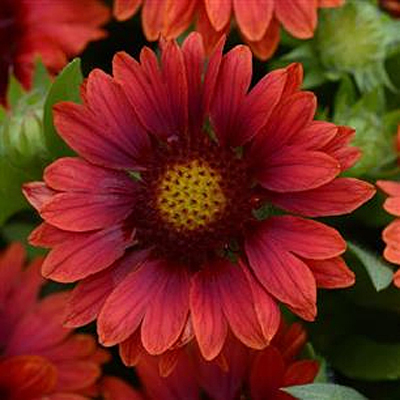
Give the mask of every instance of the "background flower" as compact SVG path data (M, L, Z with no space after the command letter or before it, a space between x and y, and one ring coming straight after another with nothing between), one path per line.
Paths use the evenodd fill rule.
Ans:
M204 392L209 400L233 400L244 396L252 400L287 400L295 398L279 390L283 387L311 383L318 372L319 366L315 360L299 359L299 355L306 342L306 334L302 326L296 323L290 326L281 325L278 333L267 348L261 351L255 351L245 347L231 335L227 341L218 359L211 361L205 361L195 346L189 345L179 353L173 370L165 376L160 375L159 370L160 364L156 357L144 356L137 366L137 371L146 392L150 399L169 400L173 394L175 400L192 400L199 399L199 393Z
M6 400L21 400L40 399L46 395L48 399L59 399L72 400L79 399L78 394L92 393L95 389L94 384L101 374L100 366L109 359L108 353L97 347L94 337L84 334L72 334L72 330L61 326L67 293L63 292L50 295L39 301L39 292L44 282L39 272L42 260L38 258L25 268L25 251L19 243L13 243L0 257L0 350L0 392Z
M121 20L131 17L139 8L142 3L142 19L143 29L147 39L153 41L159 39L160 35L170 39L175 38L181 34L188 28L192 21L196 19L196 29L203 35L207 51L211 51L218 41L225 33L229 32L233 18L244 40L251 48L255 55L261 59L266 59L272 56L279 43L281 26L293 36L302 39L308 39L313 36L317 23L317 8L322 7L336 7L343 4L345 0L320 0L312 1L290 0L283 1L275 0L260 0L256 1L236 0L183 0L178 2L164 0L160 1L144 0L114 0L114 15Z
M9 73L13 72L26 89L31 86L35 57L40 57L48 69L53 73L60 71L70 58L82 52L89 41L99 39L105 36L106 32L99 27L109 19L109 11L99 0L64 0L50 1L45 4L41 1L19 0L2 0L0 7L0 99L4 104L9 78Z

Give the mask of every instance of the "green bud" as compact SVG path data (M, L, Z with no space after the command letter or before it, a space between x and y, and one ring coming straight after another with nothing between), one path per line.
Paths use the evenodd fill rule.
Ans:
M275 63L276 67L295 61L303 63L306 73L303 87L308 88L318 86L327 81L334 81L339 80L346 76L351 75L357 84L358 88L361 92L368 92L379 86L383 85L394 91L394 86L390 80L385 68L385 60L400 51L400 21L395 21L369 0L347 0L343 7L320 9L320 16L316 33L313 39L305 43L299 42L297 46Z
M318 28L315 38L315 47L326 76L331 79L336 79L345 73L353 75L358 86L363 91L368 91L381 84L391 86L390 82L384 67L384 62L391 47L399 43L399 35L394 33L400 26L377 8L376 6L365 0L351 0L346 2L345 6L339 8L322 10Z
M377 88L357 100L354 87L350 79L344 79L336 95L333 119L336 124L350 126L356 129L356 135L351 144L361 149L362 155L360 160L346 173L351 176L364 176L374 179L383 178L392 171L397 170L397 156L395 146L395 136L397 124L400 120L400 112L386 113L385 98L383 88Z
M15 167L28 169L33 172L41 169L49 158L43 131L43 110L45 98L50 84L50 80L44 67L38 62L33 82L33 86L31 90L25 91L14 77L11 77L7 98L8 98L9 108L2 113L2 128L0 144L3 155L7 158L8 162Z

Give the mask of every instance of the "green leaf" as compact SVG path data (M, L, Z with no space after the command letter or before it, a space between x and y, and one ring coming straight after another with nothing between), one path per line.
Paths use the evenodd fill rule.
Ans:
M349 112L349 108L355 104L356 100L356 92L355 87L351 79L348 75L344 75L342 79L334 100L335 122L338 120L347 118Z
M83 81L83 76L81 70L81 63L79 58L76 58L63 69L54 82L50 89L44 108L44 131L47 148L48 148L52 158L55 159L59 157L73 154L72 150L68 147L58 134L53 123L53 113L52 109L55 104L62 101L72 101L78 103L80 102L80 86Z
M316 384L313 384L294 386L287 388L281 389L284 391L294 396L300 400L367 400L367 398L351 388L335 384L314 383Z
M15 76L12 73L9 78L9 83L7 91L7 101L11 109L15 108L16 107L19 100L23 95L25 92L22 86Z
M24 208L28 208L28 204L21 193L21 184L30 180L30 177L21 170L16 168L9 163L2 153L0 143L0 183L1 181L0 190L0 226L12 215Z
M47 69L39 57L35 62L35 69L33 77L33 85L31 85L35 88L40 88L43 90L48 90L52 83L52 79L51 81L50 75L47 71Z
M386 288L391 284L393 277L393 271L389 264L385 262L379 257L371 252L353 243L348 242L348 250L359 260L366 270L376 290L380 291Z
M379 343L360 335L352 335L341 341L331 348L330 353L330 360L333 366L349 378L373 381L388 380L398 380L400 377L400 343L393 344L391 343Z

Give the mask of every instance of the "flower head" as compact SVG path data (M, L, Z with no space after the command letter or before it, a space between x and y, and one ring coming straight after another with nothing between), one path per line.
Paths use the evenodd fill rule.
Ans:
M290 326L282 325L269 346L260 351L255 351L245 347L231 336L226 343L218 359L211 361L204 360L196 349L190 345L180 351L176 359L174 368L167 376L159 375L159 361L156 357L146 356L141 359L137 366L137 372L150 399L164 400L169 399L170 393L174 393L174 400L198 400L200 392L205 393L208 400L232 400L240 398L255 400L293 400L293 397L280 390L289 386L312 383L319 369L319 364L315 360L299 359L299 354L305 345L307 337L303 327L296 323Z
M90 390L101 373L100 365L109 359L105 351L98 348L93 337L85 334L72 334L71 329L62 327L62 318L67 293L52 294L39 301L38 295L43 283L39 270L42 260L38 259L32 262L28 267L24 268L25 253L21 245L13 243L0 257L0 317L1 321L0 332L0 389L1 399L10 400L38 400L45 396L50 399L57 395L65 396L65 400L79 399L78 394L84 394Z
M277 303L282 302L302 318L313 320L316 314L316 288L346 287L354 283L354 276L340 256L347 246L337 231L308 217L349 213L370 198L375 191L370 184L351 178L338 178L339 173L353 165L359 155L347 144L354 133L351 129L313 120L316 104L314 94L300 91L302 69L298 64L270 73L250 90L252 54L246 46L238 46L223 56L221 42L204 69L204 51L199 34L191 34L180 49L175 42L164 42L160 64L153 52L146 48L142 51L140 64L125 53L116 54L113 67L114 78L96 69L91 73L83 89L84 104L62 103L55 106L55 120L59 133L81 157L60 159L45 169L44 182L29 183L24 189L27 198L46 221L31 234L31 243L52 248L41 270L46 277L62 282L80 282L73 291L67 321L70 326L80 326L98 318L98 332L102 343L108 346L119 343L126 363L138 337L150 354L160 354L179 343L191 328L206 359L215 358L222 349L229 327L242 342L251 347L261 349L267 345L278 329L280 312Z
M157 2L149 0L115 0L114 7L114 13L117 18L123 20L133 15L143 2L142 19L144 32L148 40L157 40L160 35L167 38L175 38L185 31L193 20L197 20L197 29L204 36L206 46L210 51L222 35L229 31L232 19L234 19L241 34L256 56L262 59L267 59L272 55L278 46L281 26L292 35L297 38L306 39L313 37L317 24L317 9L321 7L336 7L343 4L345 0L320 0L312 1L290 0L283 1L277 0L260 0L256 1L238 0L186 0L171 2L164 0Z
M83 50L89 41L98 39L104 36L105 32L99 28L109 19L109 11L97 0L61 0L44 2L40 1L18 0L2 0L0 6L0 100L4 102L8 84L9 74L11 70L27 90L31 86L35 57L40 56L43 62L51 72L56 73L67 63L68 58L78 54Z

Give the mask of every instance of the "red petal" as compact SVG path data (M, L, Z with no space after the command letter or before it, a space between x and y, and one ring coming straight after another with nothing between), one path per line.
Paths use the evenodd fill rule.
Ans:
M113 283L111 274L109 270L105 270L90 276L79 283L73 290L67 304L67 310L64 324L68 327L77 327L85 325L93 321L98 315L105 301L113 288Z
M343 288L353 285L355 282L355 275L347 266L344 261L341 257L337 257L326 260L304 260L313 273L317 283L317 287L326 288L328 289Z
M137 329L135 332L122 342L119 345L119 354L123 362L127 367L136 366L144 352L144 349L142 344L140 330Z
M280 350L282 356L286 363L290 362L297 357L304 347L307 342L307 334L304 327L300 323L296 322L291 324L292 325L287 326L284 320L282 320L280 328L277 334L273 339L273 343L276 348Z
M113 145L113 149L118 146L119 151L124 158L128 156L131 159L130 164L135 161L140 160L148 150L149 146L149 139L146 132L140 124L134 111L128 100L124 90L113 78L99 69L95 69L89 75L86 85L86 98L89 108L93 113L96 119L101 125L102 130L107 132L106 139ZM133 164L137 167L137 162ZM128 165L127 161L124 165Z
M302 135L302 130L308 127L312 121L316 110L316 100L314 94L307 92L299 92L286 97L284 93L282 95L283 100L274 110L265 128L255 139L254 143L251 148L249 158L253 163L263 165L267 159L285 145L291 145L291 139ZM286 86L291 85L291 80L294 79L293 74L288 72L288 77L284 91L288 90Z
M165 284L168 277L169 271L167 271L163 262L158 260L146 261L136 270L127 275L123 281L118 285L108 297L98 317L98 332L101 343L106 346L111 346L125 340L138 328L152 301L158 294Z
M297 192L317 188L333 180L341 171L339 163L333 158L322 152L310 151L303 151L295 147L287 147L267 158L264 165L258 165L255 172L255 176L262 186L272 191L281 192Z
M64 341L57 345L53 347L46 348L41 350L40 354L50 359L54 362L82 359L89 359L96 351L97 347L97 343L96 339L92 336L87 334L81 334L77 333L67 337Z
M338 128L335 124L322 121L315 120L310 123L307 127L302 130L301 135L298 135L292 138L291 145L299 146L304 149L313 150L321 150L323 147L334 139L338 132ZM329 154L329 151L323 150Z
M210 113L211 121L218 139L221 144L229 143L234 135L237 122L237 114L248 90L251 81L252 69L252 57L251 52L247 46L237 46L224 56L217 82L212 103L211 102Z
M339 126L338 131L334 138L325 146L322 150L338 160L341 165L341 168L343 171L348 169L354 165L358 160L361 156L361 151L357 148L349 145L349 142L354 138L355 134L355 130L351 128L343 126Z
M274 2L266 0L260 0L256 2L241 0L234 0L234 4L235 16L240 30L246 38L252 41L258 41L263 37L270 23L273 14Z
M387 194L390 196L396 197L400 197L400 182L388 181L378 180L376 183L377 186Z
M400 270L399 270L397 271L396 271L393 277L393 282L396 287L400 288Z
M29 202L36 210L40 212L40 210L43 206L45 204L50 200L56 192L47 187L44 182L29 182L31 183L24 184L22 189L25 196Z
M186 323L189 309L189 276L184 268L161 265L159 268L158 274L164 273L163 284L158 293L151 300L144 317L141 330L143 346L151 354L160 354L171 348L173 344L177 341Z
M101 370L99 365L93 362L77 360L63 362L57 363L57 381L56 390L62 392L72 392L84 389L94 384L101 374Z
M90 112L82 106L77 104L65 102L54 105L54 119L58 131L65 141L84 158L96 164L113 168L122 169L136 169L140 167L136 158L141 156L139 149L136 149L136 154L132 152L131 147L126 145L125 140L120 140L116 132L112 132L108 123L103 120L97 115ZM132 121L133 128L131 128L131 132L142 130ZM136 133L130 137L140 136L140 134Z
M400 243L399 239L400 231L400 219L396 219L391 223L383 230L382 237L387 246L384 251L384 257L389 261L396 264L400 264Z
M199 400L200 395L198 386L192 366L187 356L181 351L181 356L175 369L168 377L163 377L159 375L158 358L148 356L142 358L136 369L140 379L143 383L151 399L164 400Z
M54 196L41 210L40 215L49 223L60 229L77 232L82 232L105 228L111 225L115 225L122 221L131 213L132 209L133 198L128 195L120 196L113 194L103 194L71 192L67 193L61 193Z
M23 355L21 356L11 357L3 359L0 363L0 386L6 390L10 395L10 399L24 399L40 397L49 393L53 390L57 379L57 372L55 367L45 358L33 355Z
M311 38L313 36L317 23L317 0L293 0L284 2L278 1L275 2L275 12L277 17L287 31L296 38L305 39Z
M279 44L280 38L280 25L274 16L270 22L268 27L264 35L260 40L256 41L252 41L248 39L244 38L245 42L251 47L252 51L256 57L264 61L270 58L275 52Z
M115 0L114 3L113 13L116 18L117 19L121 21L124 20L128 19L135 14L142 1L143 0Z
M126 173L95 166L79 158L61 158L54 162L45 169L44 175L44 179L48 187L55 190L60 191L88 192L95 193L111 193L117 195L123 193L128 193L134 190L136 186Z
M274 337L279 328L281 315L280 310L275 300L265 290L256 279L252 276L248 270L248 266L241 263L240 264L247 277L253 294L255 311L264 336L269 343L273 337Z
M222 56L223 49L225 42L225 36L222 36L219 40L212 53L210 57L204 79L204 86L203 107L204 113L208 112L212 99L213 101L216 86L218 81L219 74L221 69L222 60L223 54Z
M280 216L269 218L260 225L259 232L266 237L269 236L273 241L281 244L285 249L290 251L301 257L321 260L334 257L343 253L346 248L346 243L337 231L319 222L292 216Z
M104 400L144 400L143 396L129 385L119 378L111 376L105 376L101 381L101 387L100 391Z
M385 200L383 207L387 212L395 216L400 216L400 197L393 197Z
M197 17L196 30L200 33L203 38L206 54L210 55L215 48L216 48L218 43L224 35L228 34L230 26L230 23L226 24L222 30L218 31L214 28L209 18L203 2L199 2L197 12L198 13Z
M187 30L191 23L194 18L194 15L197 8L197 2L190 0L183 0L179 1L169 2L167 4L166 14L164 19L165 25L164 23L163 36L167 39L175 39L185 31Z
M247 279L241 268L226 261L220 261L211 264L210 269L219 271L214 277L214 284L218 286L222 308L230 327L237 338L243 342L246 346L257 349L263 349L268 343L268 339L264 337L255 309L255 302Z
M49 248L53 247L67 240L73 239L75 237L76 233L61 230L45 222L44 222L32 231L29 237L29 243L33 245L42 247Z
M192 285L190 295L190 309L195 335L202 354L205 359L210 360L216 357L220 352L223 346L228 331L227 322L222 310L221 297L217 281L218 277L211 269L204 269L197 273L192 279Z
M51 224L61 229L76 231L86 231L103 228L120 222L131 212L136 186L126 173L109 170L94 166L78 158L62 158L47 167L45 171L44 178L48 186L57 190L66 190L67 193L56 194L40 208L41 216Z
M158 40L161 32L163 28L163 24L165 16L167 1L165 0L145 0L142 11L142 20L143 30L147 40L152 41Z
M322 7L320 8L326 7L324 8L333 7L337 7L342 6L345 2L345 0L318 0L318 7Z
M280 100L287 78L287 69L279 69L267 74L263 79L259 81L246 97L238 111L237 122L235 129L235 136L231 138L232 146L241 146L246 142L258 134L261 129L265 126L274 108Z
M188 90L189 124L189 129L191 133L201 132L203 123L203 116L204 116L202 100L203 100L203 81L202 83L205 58L204 48L201 36L197 33L191 33L183 43L182 48L187 74Z
M121 83L128 98L136 111L141 122L151 134L165 139L184 133L186 116L187 90L187 86L182 53L176 49L176 45L170 44L166 53L163 57L165 79L163 78L156 55L149 48L144 48L141 53L141 65L126 53L117 53L113 61L113 69L115 78Z
M42 274L46 277L61 282L73 282L105 269L124 254L125 248L133 243L132 241L119 225L108 229L87 233L76 233L73 238L54 247L44 261L42 269Z
M42 349L50 348L62 342L72 330L62 327L62 316L67 296L66 292L49 295L34 307L32 307L29 313L26 313L15 328L12 336L7 344L6 353L14 355L23 354L39 354ZM36 331L35 335L31 334Z
M278 389L283 384L284 370L284 362L278 350L273 346L268 346L266 349L257 355L250 372L250 388L251 398L254 400L274 399L277 393Z
M288 368L285 373L283 386L287 387L291 386L308 384L313 382L315 378L318 373L320 367L318 362L313 360L302 360L293 363Z
M108 296L117 284L123 280L127 274L138 267L149 255L149 251L134 251L128 253L114 263L106 270L90 276L79 283L73 290L66 307L66 315L64 325L71 327L78 327L89 323L97 317L104 303Z
M270 200L277 206L292 212L301 214L305 216L314 217L340 215L350 213L374 196L375 190L371 184L354 178L338 178L323 186L306 191L287 194L283 193L270 193Z
M175 130L174 135L178 133L186 133L188 125L188 86L186 69L184 57L182 52L175 41L168 41L163 48L161 60L163 81L167 88L169 110L168 110L171 115Z
M40 270L43 260L42 258L37 258L27 267L23 267L22 260L20 264L16 254L18 246L13 244L8 248L15 251L8 251L0 257L0 304L2 304L2 317L5 322L0 329L0 341L7 344L14 334L15 328L29 311L36 306L41 288L44 284L44 280L40 274ZM25 256L24 251L19 255Z
M232 9L232 0L221 1L209 0L204 0L207 13L210 21L216 31L220 31L227 25L230 20L231 13Z
M298 315L307 320L314 320L316 313L316 284L312 273L305 263L293 255L280 245L265 234L263 230L258 230L249 235L246 239L245 244L246 253L253 271L266 290L281 301L285 303Z
M213 400L224 400L236 398L239 391L248 372L249 366L249 353L248 349L232 336L229 336L223 349L221 354L226 359L227 369L223 369L216 359L210 362L203 359L200 354L196 354L195 361L197 365L196 372L202 388Z

